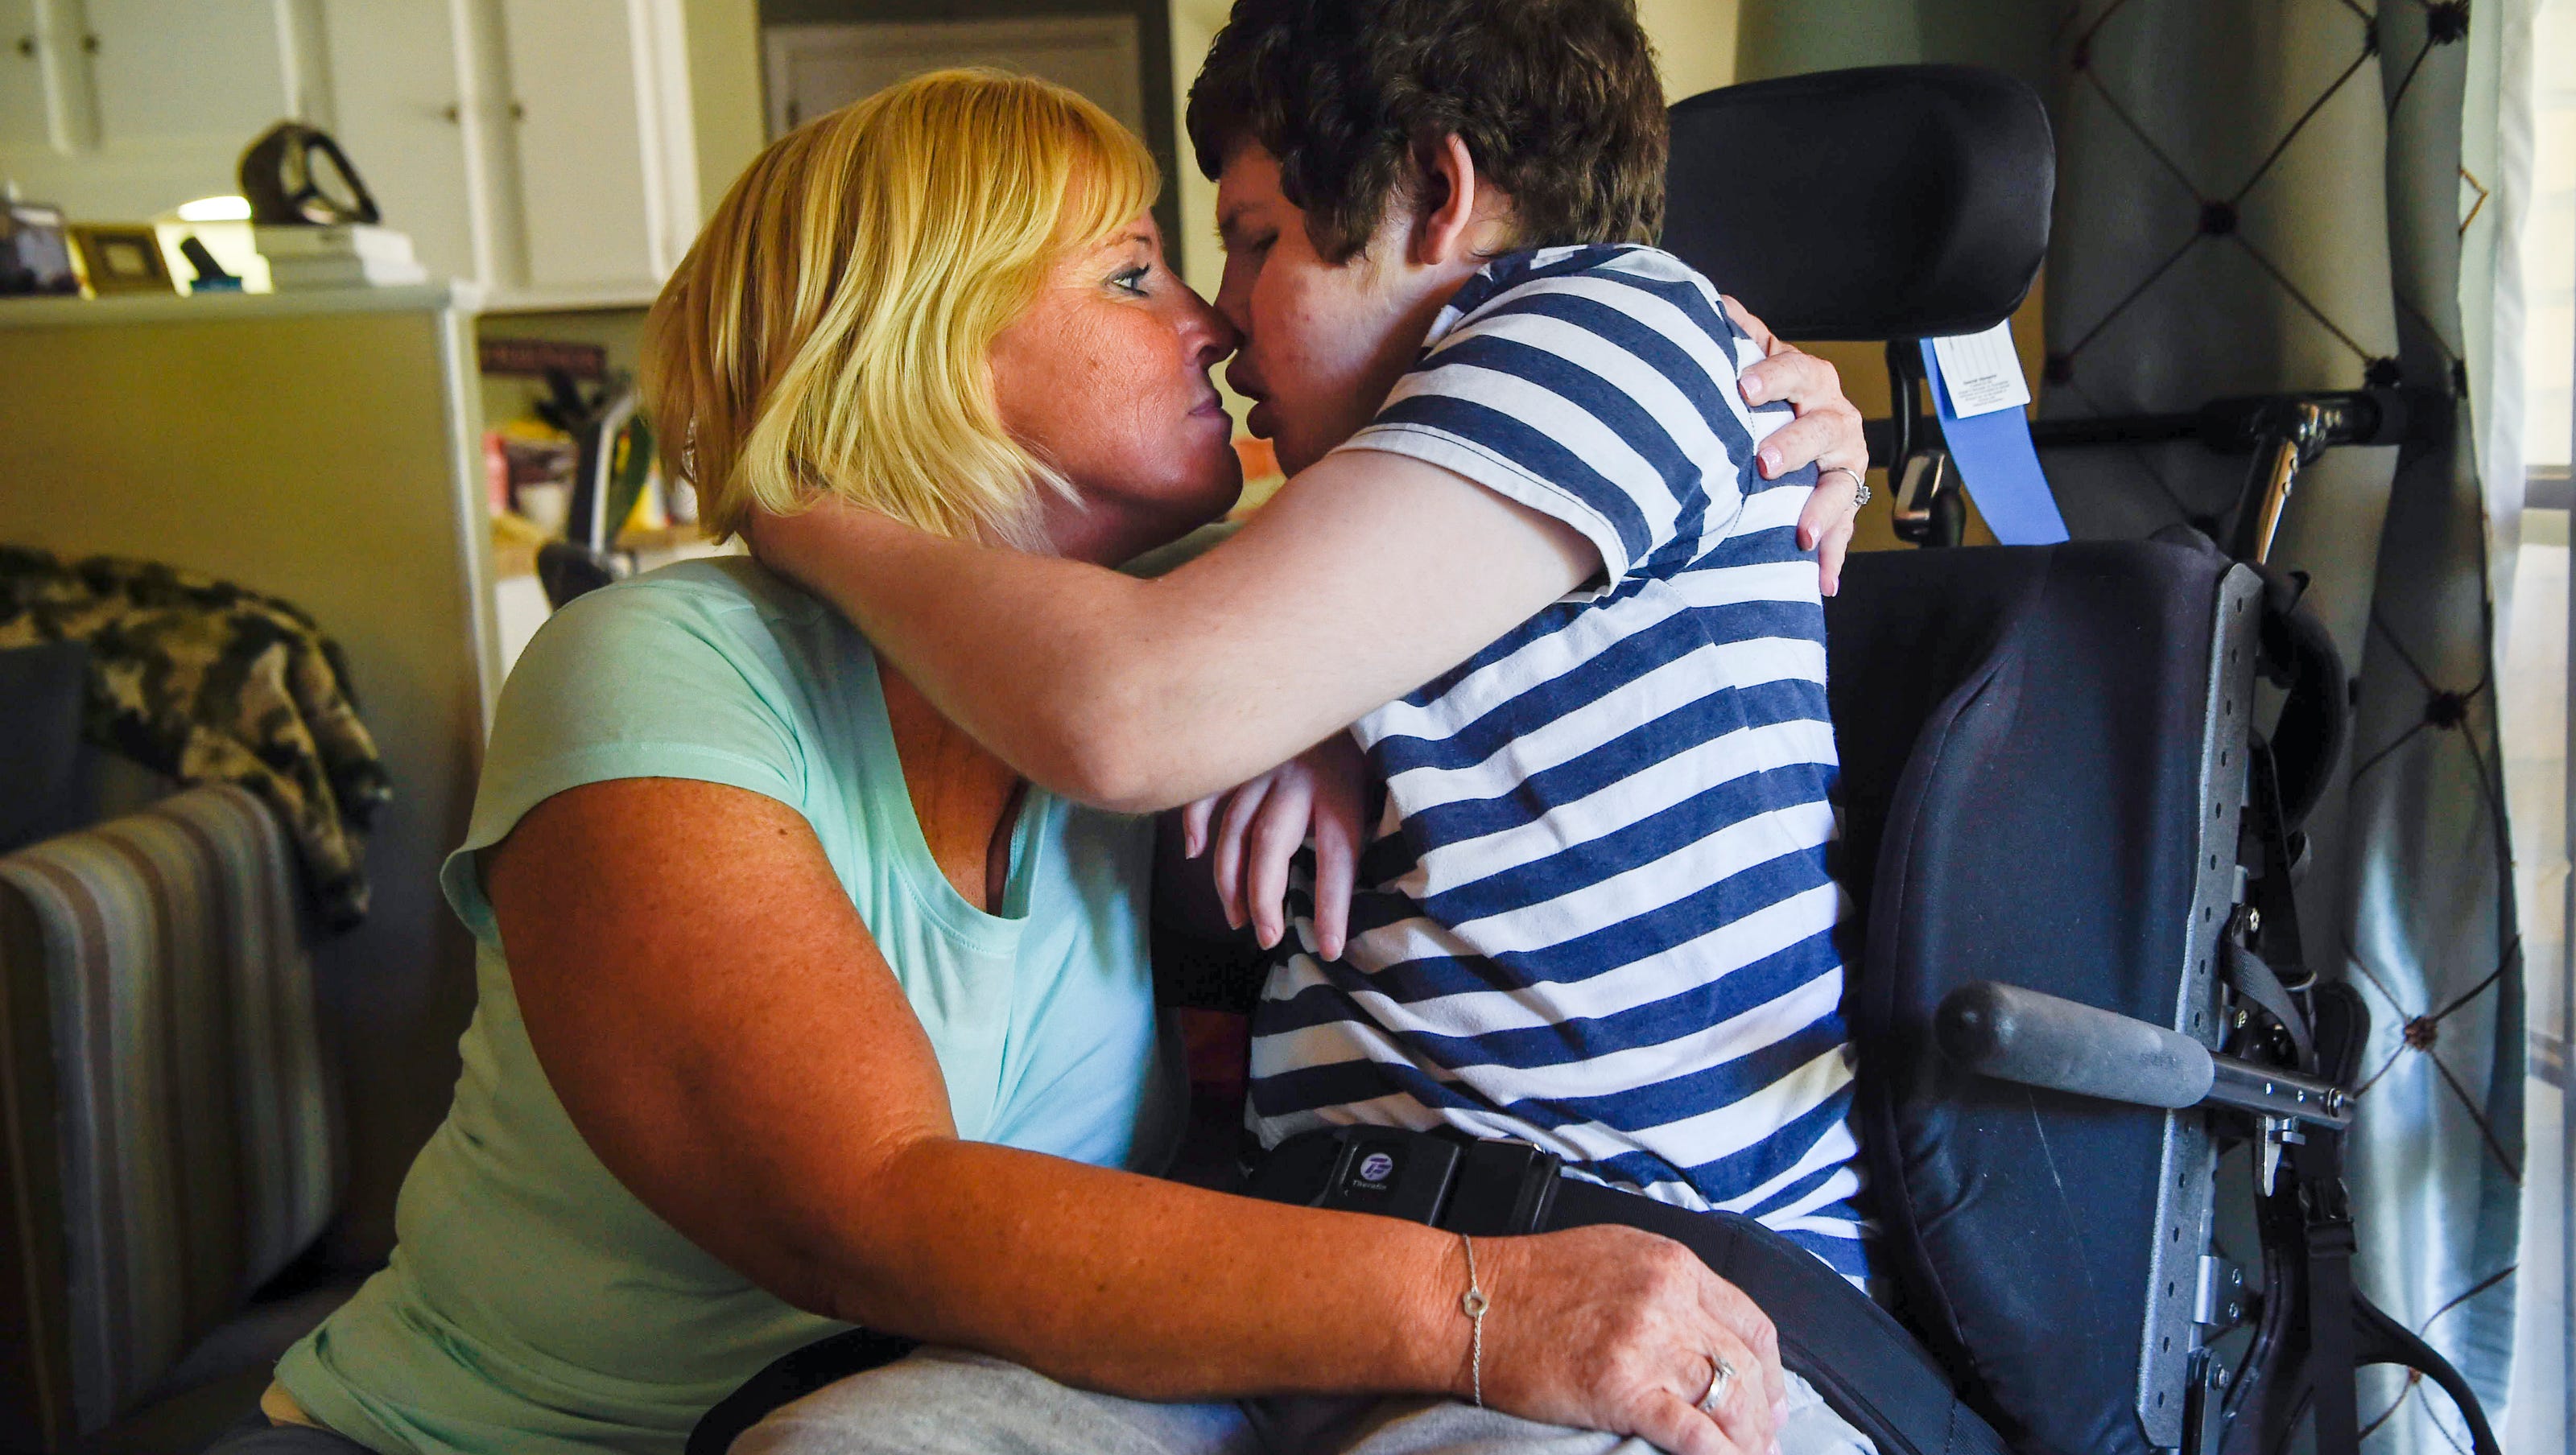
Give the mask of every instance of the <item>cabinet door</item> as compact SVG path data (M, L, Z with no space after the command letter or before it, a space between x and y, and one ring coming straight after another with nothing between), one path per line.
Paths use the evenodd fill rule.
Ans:
M90 56L101 148L111 153L162 143L203 140L238 152L270 124L302 111L294 78L287 69L294 41L281 36L285 8L269 0L194 0L178 6L163 0L82 0L98 46Z
M648 169L647 140L658 135L665 117L647 112L660 104L652 33L643 22L644 0L501 0L525 262L524 285L534 293L648 293L661 283L658 193Z
M63 205L76 218L107 221L147 219L189 199L237 191L237 158L253 137L281 118L303 114L306 100L300 58L308 44L304 6L267 0L42 0L49 81L60 84L54 99L55 157L13 150L8 162L31 196Z
M0 0L0 160L21 152L44 153L69 139L56 137L52 103L60 89L63 59L54 52L60 40L43 32L35 0ZM0 173L11 170L4 159L0 161Z
M460 38L449 6L429 0L322 0L323 44L334 102L334 133L379 203L385 225L409 235L423 267L431 274L480 280L486 272L478 242L483 222L468 185L467 152L469 125L459 75Z

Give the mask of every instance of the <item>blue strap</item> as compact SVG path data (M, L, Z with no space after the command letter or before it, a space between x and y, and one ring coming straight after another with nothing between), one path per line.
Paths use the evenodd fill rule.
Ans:
M2069 540L2069 533L2041 470L2024 410L2010 407L1964 418L1957 414L1942 376L1933 341L1925 338L1920 345L1943 438L1971 499L1999 542L2010 545L2053 544Z

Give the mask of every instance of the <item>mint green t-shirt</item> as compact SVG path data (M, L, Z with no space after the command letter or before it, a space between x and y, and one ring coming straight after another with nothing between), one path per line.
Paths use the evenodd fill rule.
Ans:
M554 1096L527 1038L474 858L547 797L587 782L673 776L730 785L788 803L806 818L934 1045L960 1136L1112 1166L1159 1171L1179 1131L1183 1082L1157 1022L1144 935L1152 823L1084 808L1032 789L1017 826L1002 914L986 914L959 896L933 860L909 802L869 646L838 614L741 558L682 564L594 592L557 613L529 645L503 692L466 843L444 864L442 888L477 940L478 1007L461 1044L463 1068L450 1113L413 1165L401 1193L392 1263L278 1365L278 1380L312 1417L380 1452L679 1452L698 1417L769 1361L842 1326L792 1308L705 1254L631 1195L592 1154Z

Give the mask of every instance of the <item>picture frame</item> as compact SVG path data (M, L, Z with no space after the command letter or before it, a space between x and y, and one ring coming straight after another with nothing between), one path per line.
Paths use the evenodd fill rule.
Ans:
M88 289L95 296L177 292L177 287L162 251L155 228L144 224L74 224L69 229Z

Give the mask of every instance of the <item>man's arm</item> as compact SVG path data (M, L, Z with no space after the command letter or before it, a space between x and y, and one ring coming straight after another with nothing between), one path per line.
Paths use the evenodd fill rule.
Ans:
M763 520L753 532L760 556L841 608L960 727L1033 780L1069 797L1122 811L1159 811L1232 786L1268 769L1459 663L1601 571L1601 553L1575 529L1435 465L1383 451L1340 451L1298 475L1230 540L1158 580L1138 580L1089 564L949 541L846 507L820 506L797 517Z

